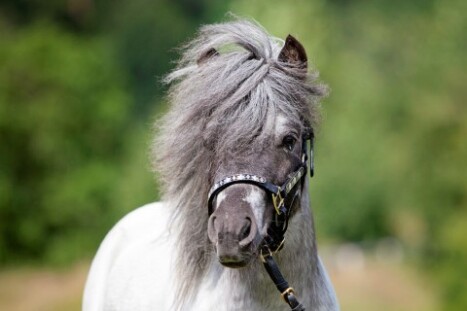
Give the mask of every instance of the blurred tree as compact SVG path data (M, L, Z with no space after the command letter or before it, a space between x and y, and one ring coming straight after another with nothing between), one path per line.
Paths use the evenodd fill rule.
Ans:
M131 102L119 70L105 48L104 44L98 40L80 40L49 25L35 25L5 37L0 49L0 139L2 146L0 157L0 263L17 258L40 258L61 248L70 254L61 254L72 258L84 248L89 250L90 244L94 247L97 234L104 231L116 216L110 204L115 193L123 141L118 133L125 133L128 127L128 110Z
M153 105L159 103L165 89L159 79L173 67L173 62L177 57L176 48L195 32L201 24L215 21L224 13L227 2L223 1L201 0L197 1L189 0L160 0L156 1L148 0L135 0L131 1L113 0L96 1L92 0L64 0L44 1L6 0L0 3L0 14L5 16L13 28L27 26L38 20L46 20L51 21L62 29L84 36L90 36L104 34L108 39L114 54L109 56L115 59L124 69L134 103L130 112L139 119L145 119L150 112Z
M132 110L137 118L144 119L154 104L160 102L165 89L160 80L174 66L174 62L178 57L177 48L197 31L201 24L216 21L223 13L226 3L206 0L201 1L185 0L170 1L166 0L155 1L147 0L135 0L112 2L111 8L109 5L108 16L102 27L107 35L111 37L117 60L121 63L128 77L135 102Z
M3 12L5 17L8 18L9 22L16 26L27 26L32 24L39 19L48 21L61 26L61 28L78 32L94 32L100 23L100 18L98 18L101 9L104 10L106 1L82 0L55 0L51 1L29 0L3 0L0 4L0 12Z

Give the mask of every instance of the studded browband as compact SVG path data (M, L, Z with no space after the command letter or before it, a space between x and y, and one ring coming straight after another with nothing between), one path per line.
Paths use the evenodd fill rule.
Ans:
M208 207L210 215L213 212L212 205L214 199L217 195L219 193L226 188L234 184L243 183L253 184L272 194L272 200L276 213L280 215L288 212L283 201L305 174L306 168L302 165L294 172L291 175L282 186L278 186L272 183L267 182L265 178L250 174L238 174L226 177L214 184L209 193Z

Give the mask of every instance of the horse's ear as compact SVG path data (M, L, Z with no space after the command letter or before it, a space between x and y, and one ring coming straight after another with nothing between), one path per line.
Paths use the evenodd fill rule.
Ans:
M217 50L213 48L211 48L205 52L198 58L197 63L199 65L203 64L211 58L215 56L218 56L219 54Z
M284 46L281 51L279 55L278 60L285 63L289 63L295 66L303 66L305 69L307 66L307 58L305 50L301 43L299 41L289 34L286 39Z

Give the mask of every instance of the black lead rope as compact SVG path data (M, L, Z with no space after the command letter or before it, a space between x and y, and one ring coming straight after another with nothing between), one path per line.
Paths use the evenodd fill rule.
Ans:
M289 286L288 282L286 281L271 254L266 255L262 257L263 264L272 281L273 281L276 287L281 294L281 296L283 299L290 307L293 311L305 311L305 309L298 301L295 295L293 288Z

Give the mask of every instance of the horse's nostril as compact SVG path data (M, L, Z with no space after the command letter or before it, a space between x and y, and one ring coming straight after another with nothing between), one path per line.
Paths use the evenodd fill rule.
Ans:
M250 233L251 229L251 221L248 217L246 220L246 222L241 231L240 236L240 240L242 240L248 237Z
M246 218L247 221L242 229L241 239L239 243L240 247L245 247L251 244L256 234L256 227L255 222L250 219L251 218Z
M208 223L208 236L211 242L213 243L217 243L218 239L217 233L217 229L215 227L216 223L215 225L216 217L213 215L210 216Z

